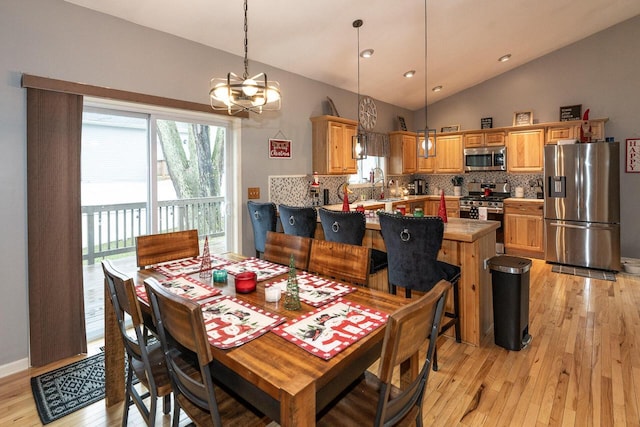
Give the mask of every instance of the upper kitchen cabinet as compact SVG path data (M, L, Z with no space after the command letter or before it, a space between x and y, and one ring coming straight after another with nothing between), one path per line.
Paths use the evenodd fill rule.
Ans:
M435 168L435 173L444 173L448 174L463 173L463 134L457 134L455 135L436 136L436 143Z
M352 155L352 137L356 134L357 126L357 122L343 118L325 115L311 118L312 124L312 162L313 170L321 174L328 175L332 174L341 175L353 174L357 173L357 167L356 160Z
M578 120L576 121L569 121L553 123L548 124L546 140L546 144L556 144L558 140L567 139L580 139L580 129L582 126L583 121ZM606 118L602 119L587 120L591 133L591 140L605 140L605 123L609 119Z
M525 130L510 130L507 137L507 172L515 173L522 172L543 172L543 158L545 134L545 130L541 128L530 129L530 128Z
M502 131L485 131L487 132L469 133L464 134L464 148L478 148L488 146L504 146L506 138L506 132Z
M403 131L389 132L390 146L390 156L388 168L388 174L411 174L417 172L417 147L416 134L412 132Z

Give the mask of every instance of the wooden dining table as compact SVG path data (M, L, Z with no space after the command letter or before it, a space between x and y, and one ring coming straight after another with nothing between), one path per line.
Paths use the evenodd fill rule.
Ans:
M224 350L212 345L211 349L215 358L213 370L216 380L230 388L270 418L285 426L315 426L316 415L379 358L385 331L384 324L349 346L328 360L316 356L272 332L268 332L239 346ZM105 298L105 348L106 406L112 405L124 400L124 351L122 341L117 330L117 324L109 298ZM196 272L193 277L222 290L222 294L233 296L258 308L291 320L312 311L316 308L303 303L300 311L290 311L284 309L284 297L278 302L266 302L265 297L265 284L283 279L283 275L258 283L255 291L244 294L236 294L233 275L229 275L226 284L214 283L212 279L201 279ZM344 300L390 314L410 301L403 297L358 286L356 291L343 296ZM417 374L418 368L418 355L414 355L404 366L401 383ZM138 286L148 277L166 278L153 269L136 271L133 275ZM244 257L236 254L228 253L221 256L233 261L242 261ZM140 298L143 311L150 312L147 302Z

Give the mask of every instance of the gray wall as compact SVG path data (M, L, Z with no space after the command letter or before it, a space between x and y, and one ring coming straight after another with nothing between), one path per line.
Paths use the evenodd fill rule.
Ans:
M582 104L583 113L589 107L591 118L610 118L605 127L607 136L611 136L621 144L621 169L620 173L622 257L640 258L640 222L637 218L640 211L640 173L624 173L624 139L640 137L640 15L592 36L432 105L428 107L429 126L437 128L452 124L461 124L461 129L479 129L481 117L493 117L493 127L511 126L514 111L533 111L535 123L559 121L559 106ZM424 108L414 114L414 121L420 124L424 117Z
M4 272L0 285L0 375L22 367L28 355L28 319L26 165L26 90L20 87L22 73L30 74L203 103L208 103L209 78L225 76L228 71L242 72L242 58L57 0L1 0L0 5L0 117L2 164L0 171L0 270ZM246 199L246 186L261 187L262 200L266 200L268 193L267 175L278 175L311 173L311 116L327 113L325 102L327 95L333 99L341 116L356 119L356 94L250 61L250 71L268 73L270 79L278 80L282 85L283 101L281 112L254 116L242 122L242 167L240 174L243 190L243 252L249 255L253 252L250 225L244 214ZM268 160L266 142L280 131L293 141L294 161ZM394 117L403 115L412 127L412 112L378 102L379 121L375 131L384 132L394 130Z

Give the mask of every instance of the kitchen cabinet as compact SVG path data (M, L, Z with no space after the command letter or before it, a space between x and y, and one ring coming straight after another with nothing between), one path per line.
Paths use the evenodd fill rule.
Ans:
M547 127L546 144L556 144L559 139L580 139L580 129L582 125L582 121L568 121L551 124ZM595 119L588 121L591 128L591 140L605 140L605 123L608 119Z
M538 200L512 199L506 199L504 202L504 238L505 252L510 255L518 255L544 259L544 254L543 209L543 202Z
M417 169L417 149L416 134L412 132L400 131L389 133L390 143L390 156L388 168L388 174L409 174L416 173Z
M488 146L505 146L506 134L504 131L492 131L490 132L486 132L472 133L464 134L464 148L478 148Z
M526 172L543 172L543 162L545 131L543 128L529 128L525 130L513 130L509 131L507 139L507 172L513 173Z
M356 134L357 128L357 122L355 121L333 116L319 116L311 118L312 124L312 169L319 174L330 175L345 175L357 173L357 164L352 155L352 137Z
M451 197L445 196L445 202L446 206L447 218L460 218L459 201L459 197ZM425 200L423 209L425 216L438 216L438 214L440 203L440 198L430 200Z
M463 173L463 135L461 134L454 135L436 136L435 173L441 173L452 174Z

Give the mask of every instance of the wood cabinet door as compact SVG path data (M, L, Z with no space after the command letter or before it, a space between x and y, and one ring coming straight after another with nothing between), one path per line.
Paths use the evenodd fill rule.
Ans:
M541 172L543 168L544 136L544 129L531 129L533 130L513 131L509 132L507 143L507 166L508 172Z
M540 257L544 257L543 205L539 203L509 203L505 205L504 226L505 246L507 253Z
M352 138L355 134L355 126L332 122L329 122L329 154L328 169L329 173L338 174L352 174L356 173L356 161L353 157L351 152L352 148Z
M415 173L417 169L417 141L415 136L403 135L402 139L403 153L403 166L402 170L404 174L411 173Z
M436 142L435 173L463 173L463 146L462 135L452 135L450 136L441 136L436 138Z
M464 147L467 148L474 148L481 147L485 145L485 137L484 139L485 134L481 133L476 133L478 134L465 134L464 137Z
M417 152L417 173L433 173L435 169L435 143L424 142L424 139L420 139L420 141L416 140L416 144ZM425 149L427 149L429 157L425 158Z

